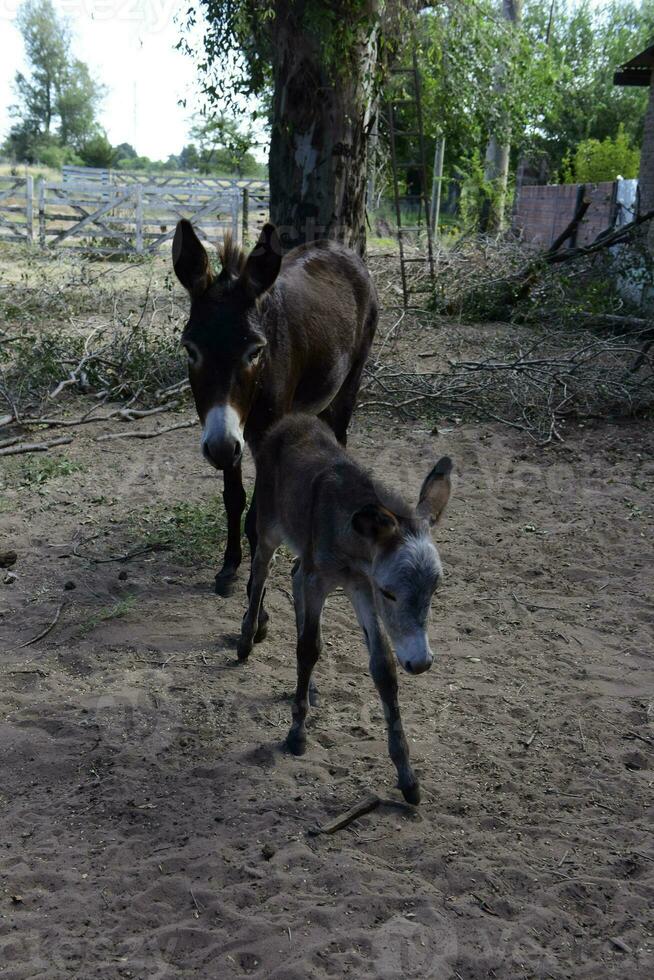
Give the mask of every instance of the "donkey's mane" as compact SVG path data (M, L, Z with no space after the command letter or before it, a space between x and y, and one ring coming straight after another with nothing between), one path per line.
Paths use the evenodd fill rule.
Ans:
M238 244L234 240L230 232L225 234L223 243L219 250L219 254L222 270L228 274L237 276L241 274L245 266L247 256Z

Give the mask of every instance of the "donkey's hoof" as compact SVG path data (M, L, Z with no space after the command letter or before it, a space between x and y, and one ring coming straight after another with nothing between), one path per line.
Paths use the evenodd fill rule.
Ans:
M292 728L287 737L286 744L287 748L293 755L298 756L305 754L307 745L305 734L299 733Z
M252 642L245 640L241 637L238 641L237 646L237 656L239 661L243 661L247 660L252 650L253 646Z
M414 805L418 805L421 800L421 795L419 783L417 780L405 786L400 786L401 791L407 803Z
M237 577L235 572L230 572L226 573L220 572L215 577L215 593L220 596L225 598L234 594L236 587L236 581Z
M259 618L257 630L254 637L254 642L258 643L264 640L268 633L269 614L263 610Z

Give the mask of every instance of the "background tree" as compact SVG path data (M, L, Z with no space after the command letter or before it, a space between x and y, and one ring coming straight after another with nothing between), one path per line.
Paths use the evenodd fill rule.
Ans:
M443 195L445 212L457 205L463 192L464 221L477 227L483 200L491 190L484 174L484 163L490 131L498 134L512 132L516 148L510 158L514 166L519 149L531 133L535 132L544 109L551 97L555 78L548 49L542 38L508 26L498 13L497 0L478 0L473 4L455 0L445 0L436 7L422 12L416 33L422 86L423 120L429 162L433 159L436 140L442 135L445 139L444 185L449 191ZM398 130L415 133L417 127L415 107L405 103L398 110ZM415 151L400 135L398 155L404 159L415 159ZM504 66L503 86L496 85L497 65L501 59ZM400 62L409 64L411 39L406 50L397 55ZM385 85L384 98L388 95L390 80Z
M243 97L267 97L270 107L271 139L269 165L271 219L279 226L286 246L321 235L336 237L361 250L365 247L365 200L368 134L375 114L376 98L381 79L380 54L386 51L399 28L388 30L396 6L379 0L268 0L255 4L248 0L201 0L210 27L204 34L200 67L204 74L203 91L213 106L229 104L239 110ZM413 12L413 4L403 3L396 7Z
M651 43L654 35L654 0L615 0L600 8L584 0L574 5L563 2L543 3L538 0L525 0L523 21L526 32L535 40L546 38L552 70L556 80L548 99L543 102L542 114L533 130L526 134L525 144L533 154L543 159L551 179L556 179L561 169L564 158L573 156L578 144L588 139L603 140L609 137L615 139L622 124L629 143L640 147L648 92L641 88L618 87L613 84L613 73L618 66Z
M96 117L103 90L91 77L87 65L71 56L70 35L66 24L58 17L50 0L27 0L18 12L17 23L23 39L30 74L16 73L15 88L18 100L11 108L11 114L17 120L10 131L3 150L16 158L30 162L44 158L43 152L52 151L64 161L67 152L72 157L101 132Z
M251 127L243 128L236 119L222 113L198 118L192 127L190 133L191 138L194 142L187 150L194 150L196 154L195 167L205 173L216 172L241 176L252 176L258 174L261 168L250 152L257 142Z
M481 231L498 232L503 225L508 180L511 132L509 113L505 112L501 115L497 115L490 129L485 155L484 178L489 191L485 194L481 210L480 221ZM494 72L494 90L501 104L511 92L511 74L513 51L513 45L509 43L504 53L501 48L498 52L499 57ZM502 0L501 12L504 22L516 31L519 27L522 19L522 0Z
M602 181L612 181L618 178L631 179L638 176L640 153L639 149L631 145L622 124L620 124L616 138L607 137L602 141L592 138L579 143L573 156L564 158L562 169L562 179L567 183L594 183Z

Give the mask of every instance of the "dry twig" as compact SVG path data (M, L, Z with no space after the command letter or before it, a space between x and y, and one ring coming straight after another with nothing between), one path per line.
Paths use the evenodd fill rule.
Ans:
M58 623L63 610L66 605L66 600L63 600L60 604L56 612L54 619L38 634L20 645L23 648L34 644L49 634Z

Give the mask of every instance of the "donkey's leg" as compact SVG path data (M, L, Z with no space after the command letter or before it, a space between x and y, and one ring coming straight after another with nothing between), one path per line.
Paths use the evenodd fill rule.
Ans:
M237 647L238 660L243 660L248 657L253 647L259 627L261 605L265 589L265 584L276 545L269 542L264 538L260 538L253 560L249 586L249 601L247 610L243 619L240 638Z
M243 487L241 471L241 465L239 464L223 472L224 485L223 496L227 519L227 542L222 567L215 577L215 590L217 594L226 597L233 593L237 571L242 559L241 538L241 519L246 501L246 495Z
M311 674L320 655L322 643L321 632L321 617L326 595L322 582L313 574L306 575L301 569L294 575L294 592L299 595L300 590L296 584L297 579L302 579L301 587L302 605L301 612L296 609L296 621L302 624L297 639L297 685L295 698L292 710L293 722L287 737L287 746L294 755L302 755L306 749L306 737L305 722L309 704L308 699Z
M329 425L339 442L345 447L347 442L347 431L355 406L367 353L367 349L365 355L358 357L353 364L341 387L332 402L319 417Z
M420 789L418 780L410 764L408 744L403 729L399 705L397 676L393 652L379 622L372 593L368 587L362 587L351 593L351 599L361 626L364 632L370 656L369 662L370 672L381 699L387 725L389 754L397 770L399 787L407 802L417 805L420 801Z
M256 505L257 489L257 485L255 480L255 485L250 503L245 520L245 532L249 542L251 557L251 569L247 587L247 595L250 596L253 571L254 557L256 553L258 536L257 527L257 509ZM254 638L254 642L260 642L267 636L269 615L265 609L263 604L265 597L265 589L261 601L259 612L258 627Z

